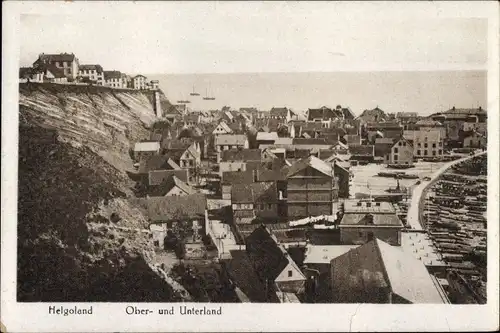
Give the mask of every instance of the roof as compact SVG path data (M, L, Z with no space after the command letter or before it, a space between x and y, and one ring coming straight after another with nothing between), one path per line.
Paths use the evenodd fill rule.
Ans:
M131 79L141 78L140 77L146 78L146 76L139 74L135 76Z
M327 145L325 139L319 138L293 138L292 141L292 145Z
M275 141L278 137L278 136L277 132L258 132L256 138L257 141Z
M388 129L401 129L403 128L399 123L395 122L370 122L368 123L367 124L367 129L369 130Z
M157 142L136 142L134 146L134 151L137 152L148 152L159 151L160 147L160 144Z
M330 264L331 260L338 257L355 248L359 247L359 245L316 245L308 244L306 248L305 256L303 264Z
M385 226L404 227L400 219L395 213L391 214L367 213L345 213L340 223L340 227L347 226L367 226L371 225L380 226Z
M46 54L42 53L41 55L40 53L38 60L42 61L43 62L50 62L48 63L57 62L71 62L75 60L75 56L73 53L69 54L70 53L50 54Z
M375 156L384 156L389 153L391 152L392 147L395 141L391 138L376 138L375 143Z
M376 108L369 110L364 110L360 116L356 119L360 119L366 122L376 122L386 120L387 116L383 110L382 110L377 106Z
M123 74L119 71L114 71L115 70L111 71L104 71L104 76L105 80L112 79L120 79L122 75Z
M348 146L349 152L351 155L364 156L373 156L374 154L374 146L372 145L366 145L352 144Z
M308 109L308 120L311 121L315 119L321 118L323 120L329 120L333 119L342 118L344 114L343 113L341 109L333 109L323 106L322 108L316 109Z
M95 64L89 64L87 65L79 65L79 69L80 71L85 70L96 70L98 74L103 72L103 69L101 65Z
M259 149L229 149L231 150L226 150L221 152L221 161L261 161L261 150Z
M200 219L204 217L207 206L206 195L198 193L185 196L166 196L145 198L147 209L149 219L153 222L184 220Z
M66 77L64 73L64 70L57 67L53 64L49 63L45 64L40 65L38 68L37 68L33 70L33 73L38 73L42 72L46 73L48 71L53 74L55 78L62 78Z
M148 184L151 186L155 186L160 185L171 176L175 175L176 177L185 182L187 182L188 178L188 170L186 169L180 169L178 170L153 170L148 172Z
M414 118L418 117L418 113L414 112L399 112L396 114L396 118Z
M291 258L283 246L279 244L275 236L271 232L270 230L263 225L262 225L257 228L245 239L247 252L258 275L265 279L269 279L273 282L290 263L301 275L296 278L299 280L305 280L305 278L296 264Z
M193 122L197 123L199 122L201 117L200 114L191 113L184 116L184 121L187 122Z
M256 202L272 203L276 202L277 198L277 191L276 186L274 182L257 182L259 183L241 184L233 184L231 190L231 201L234 205L234 203L258 203Z
M482 108L483 107L473 108L458 108L452 107L452 108L446 111L442 112L442 114L462 114L473 115L480 114L484 115L487 114L487 110Z
M252 183L254 179L252 170L247 170L249 171L242 171L244 172L236 171L223 172L221 180L221 184L227 184L231 185L240 184L248 184Z
M195 189L174 175L172 175L166 179L166 181L164 184L164 189L165 193L168 193L172 188L177 187L187 194L190 195L190 194L194 194L196 193Z
M300 160L294 163L289 167L287 168L286 173L287 178L292 176L298 172L306 168L307 167L311 167L330 177L331 177L333 173L331 165L325 162L320 159L313 156L308 157Z
M169 156L165 155L154 155L140 161L138 173L146 173L153 170L179 170L180 166L175 163Z
M417 120L416 125L423 126L442 126L442 124L441 122L430 119L422 119L418 121Z
M360 282L366 286L371 285L364 279L371 278L372 274L377 274L381 279L382 286L386 286L390 288L394 294L406 300L411 303L423 303L442 304L444 301L425 266L422 262L402 250L400 247L392 246L378 239L374 240L352 250L332 260L330 265L342 265L345 269L344 274L352 276L359 276ZM361 271L365 273L360 276L356 273ZM380 270L376 268L380 266Z
M215 137L215 145L239 145L243 146L247 140L247 136L240 134L222 134Z
M283 118L287 117L287 116L289 109L286 107L272 107L270 111L270 116L279 117Z
M370 202L355 200L344 200L344 213L384 213L393 214L396 212L394 206L389 202ZM370 204L370 206L367 205Z

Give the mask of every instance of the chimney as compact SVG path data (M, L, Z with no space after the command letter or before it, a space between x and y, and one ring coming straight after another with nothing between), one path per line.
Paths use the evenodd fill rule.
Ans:
M454 107L453 105L452 110L455 110L455 106Z
M482 109L482 107L480 105L479 108L480 112Z

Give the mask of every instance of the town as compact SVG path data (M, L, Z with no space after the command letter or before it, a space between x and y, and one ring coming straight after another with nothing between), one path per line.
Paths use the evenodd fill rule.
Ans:
M130 199L149 220L149 234L156 250L156 265L176 289L194 302L337 303L385 303L484 304L486 300L486 267L487 111L480 106L473 108L451 107L447 110L428 110L429 116L406 112L388 113L378 106L355 112L345 105L314 106L306 110L293 110L286 106L277 106L265 111L251 106L237 109L227 106L214 110L192 110L186 101L165 109L154 109L157 119L151 128L150 135L132 143L131 154L134 164L135 197ZM129 76L116 70L106 71L99 65L81 65L74 54L42 54L30 68L20 68L20 82L103 86L113 89L160 90L158 80L148 81L144 75Z

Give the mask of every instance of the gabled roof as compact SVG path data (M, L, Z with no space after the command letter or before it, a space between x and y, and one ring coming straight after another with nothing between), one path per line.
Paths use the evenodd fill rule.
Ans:
M38 73L42 72L46 74L48 70L55 78L62 78L66 77L63 70L55 66L55 65L51 63L47 63L45 64L41 64L40 66L33 70L33 73Z
M146 76L145 76L140 74L135 76L131 79L141 78L139 77L146 78Z
M215 145L239 145L243 146L247 140L247 136L240 134L222 134L215 137Z
M403 127L402 125L397 122L368 122L367 125L367 129L371 129L375 130L380 129L402 129Z
M261 161L261 150L259 149L229 149L231 150L226 150L221 152L221 161Z
M79 65L79 71L88 70L96 70L98 74L99 73L103 73L103 67L101 65L95 64L89 64L87 65Z
M326 121L327 120L331 120L341 118L343 117L343 112L339 109L333 109L323 106L322 108L316 109L308 109L308 120L311 121L319 118Z
M274 182L256 182L258 183L242 184L234 184L231 189L231 201L234 205L234 203L272 203L276 202L277 198L277 193L276 186Z
M177 177L175 175L168 177L165 182L164 185L163 184L165 193L168 193L172 188L177 187L182 190L182 191L188 195L195 194L196 190L185 182L181 180Z
M134 151L137 152L151 152L158 151L160 148L160 144L157 142L136 142L134 146Z
M270 116L278 117L282 118L286 118L289 110L287 107L272 107L270 111Z
M181 196L151 197L143 199L146 204L149 219L154 223L156 222L173 221L179 220L183 221L197 219L201 219L204 217L207 206L206 195L198 193L185 196Z
M229 185L242 184L249 184L253 182L254 178L252 170L248 170L241 172L237 171L223 172L221 180L221 184Z
M300 160L294 163L286 169L286 176L287 178L292 176L298 172L308 167L311 167L316 170L330 177L333 175L332 166L325 162L313 156L308 157Z
M289 264L293 266L298 273L297 280L305 280L305 277L282 245L278 243L276 236L273 235L270 230L263 225L262 225L257 228L245 239L247 252L258 275L262 278L274 281Z
M52 54L47 54L41 53L43 54L40 54L38 59L37 61L49 63L58 62L71 62L75 60L75 56L73 53L69 54L68 53Z
M179 170L180 166L175 163L169 156L161 154L163 155L154 155L140 161L138 173L146 173L153 170Z
M446 302L440 294L427 269L423 263L411 254L406 252L400 247L390 245L377 238L336 258L331 261L331 266L341 265L348 270L344 273L353 276L358 276L356 272L363 271L367 272L359 277L362 279L361 284L370 285L365 279L372 274L377 274L382 280L380 286L384 286L389 287L394 294L411 303L420 303L441 304ZM382 271L378 271L375 267L381 267ZM375 255L367 255L368 252Z
M277 132L258 132L256 138L257 141L275 141L278 137L278 136Z
M325 139L319 138L293 138L292 143L292 145L327 145Z
M112 70L114 71L104 71L104 78L105 80L112 79L120 79L122 75L123 74L119 71L118 71Z
M186 183L188 180L188 170L186 169L180 169L176 170L153 170L148 172L148 184L151 186L155 186L160 185L167 179L172 176L175 176Z

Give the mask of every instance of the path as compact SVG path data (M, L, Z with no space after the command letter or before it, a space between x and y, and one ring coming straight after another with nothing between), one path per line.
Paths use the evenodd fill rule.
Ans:
M230 258L230 250L244 250L246 246L237 244L235 237L231 230L229 225L223 223L219 220L209 220L208 226L207 230L211 237L214 243L218 250L219 258L225 259Z
M420 231L424 230L420 221L421 212L424 196L428 188L433 185L435 181L437 181L440 175L441 175L451 167L455 165L466 161L479 156L486 154L487 152L485 151L453 161L449 162L444 165L438 170L430 176L430 180L428 181L421 180L421 183L413 189L412 197L407 216L407 223L411 226L412 230Z

